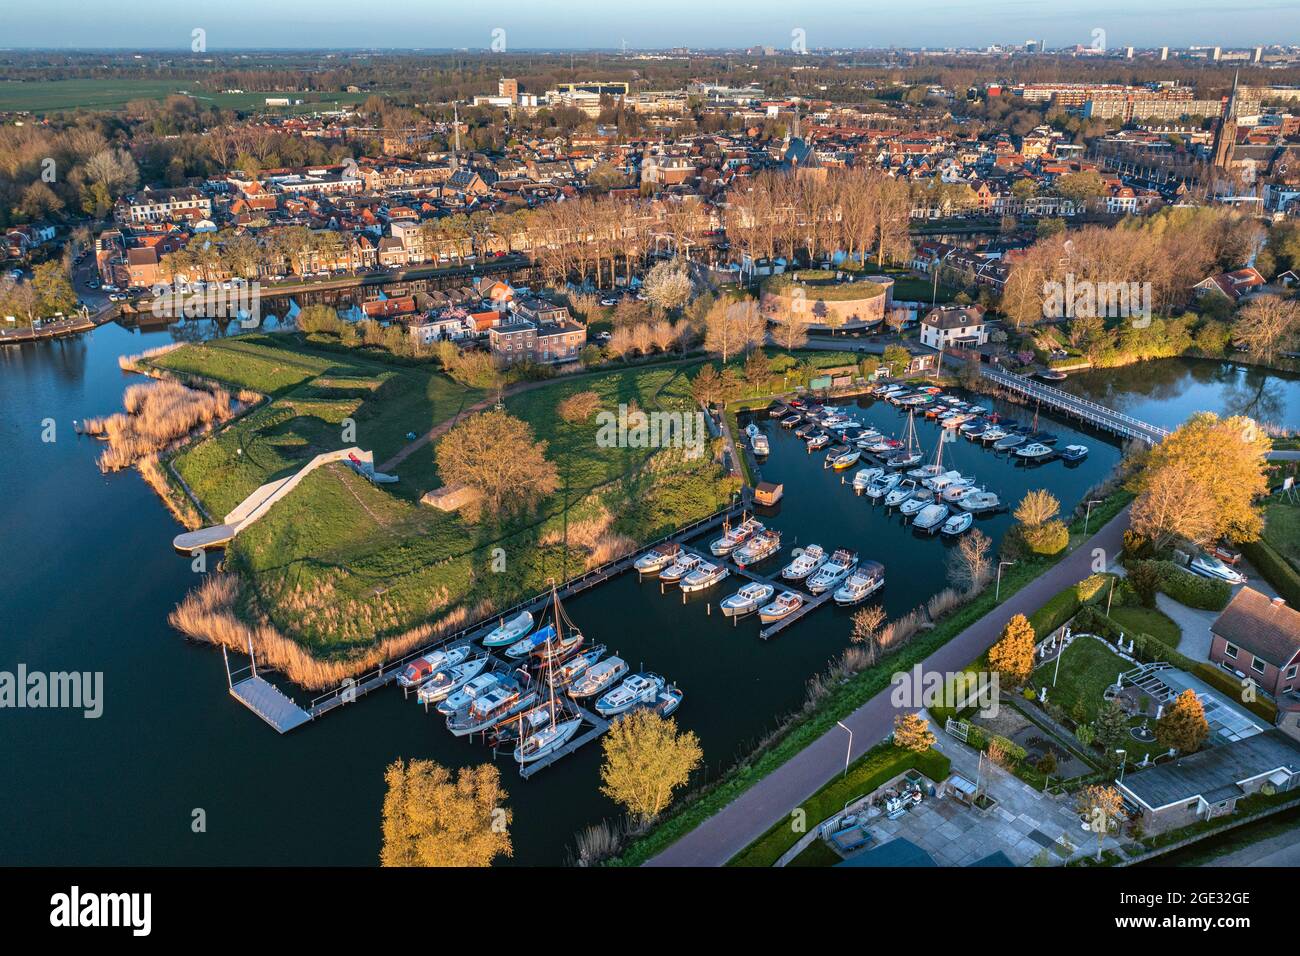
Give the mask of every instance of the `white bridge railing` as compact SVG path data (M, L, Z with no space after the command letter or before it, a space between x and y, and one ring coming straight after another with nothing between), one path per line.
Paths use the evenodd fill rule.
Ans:
M1171 434L1168 430L1151 424L1103 405L1051 386L1029 381L1025 377L1001 370L981 367L981 374L991 381L1020 391L1099 422L1132 437L1142 438L1154 444Z

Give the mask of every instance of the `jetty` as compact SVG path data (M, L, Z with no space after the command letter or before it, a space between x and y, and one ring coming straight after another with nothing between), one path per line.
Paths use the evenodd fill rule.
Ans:
M1065 391L995 367L980 365L979 370L982 377L1002 389L1036 401L1068 416L1087 423L1098 429L1125 438L1142 440L1152 447L1171 434L1168 430Z
M541 770L549 766L588 743L597 739L609 729L610 722L584 707L576 708L584 721L582 731L563 746L544 757L519 766L519 775L525 780Z

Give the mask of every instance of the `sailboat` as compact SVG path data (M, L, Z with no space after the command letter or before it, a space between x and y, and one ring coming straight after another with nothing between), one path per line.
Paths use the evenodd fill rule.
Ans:
M921 461L923 456L921 448L915 432L915 413L909 409L908 426L902 449L885 460L888 467L898 469L911 467Z
M569 741L581 725L582 719L577 717L561 721L557 719L558 708L555 691L555 667L547 668L549 695L549 725L525 735L522 718L520 724L520 741L514 752L516 762L523 764L538 760L555 753ZM558 597L553 588L555 627L558 633L562 627L562 614Z

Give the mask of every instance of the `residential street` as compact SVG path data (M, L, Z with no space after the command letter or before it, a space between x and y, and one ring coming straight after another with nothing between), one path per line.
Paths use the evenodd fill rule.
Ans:
M656 866L721 866L844 767L846 740L845 730L835 727L695 829L645 864ZM1063 588L1091 574L1094 549L1103 549L1109 563L1120 553L1129 513L1127 507L1075 551L924 660L924 671L957 672L995 643L1008 620L1017 613L1030 614ZM852 758L856 758L892 732L894 719L900 712L892 705L888 687L842 721L852 732Z

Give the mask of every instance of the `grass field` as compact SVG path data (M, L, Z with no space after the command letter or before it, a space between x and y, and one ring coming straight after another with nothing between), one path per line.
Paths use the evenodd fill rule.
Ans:
M362 355L353 356L320 351L284 336L249 335L186 346L149 360L156 367L207 378L270 395L271 401L176 454L173 467L212 515L225 515L263 482L287 475L319 453L353 445L374 451L377 464L392 456L406 443L409 432L422 433L483 397L429 368L389 365ZM401 479L392 492L413 501L435 484L432 454L426 450L407 459L398 473ZM344 437L344 421L350 419L353 425L351 439Z
M1133 665L1113 652L1101 641L1088 637L1080 637L1072 642L1062 655L1056 686L1052 686L1053 673L1056 669L1056 662L1052 661L1038 668L1034 676L1036 686L1048 686L1048 699L1063 708L1066 713L1073 715L1077 703L1081 701L1087 722L1093 721L1104 702L1102 695L1106 687L1114 683L1120 673L1131 669Z
M1265 540L1275 549L1296 569L1300 571L1300 506L1288 504L1274 504L1267 509Z
M1143 633L1155 638L1172 649L1177 649L1181 640L1182 632L1178 624L1158 609L1135 606L1120 606L1112 608L1109 616L1129 632Z
M202 89L195 84L180 80L124 79L76 79L27 82L0 82L0 110L16 110L40 113L77 109L100 110L119 110L131 101L140 99L161 100L173 94L189 94L201 104L242 111L273 109L290 114L334 109L364 101L372 93L314 92L291 94L272 92L218 93ZM304 100L303 104L276 108L264 106L266 97L285 97Z

